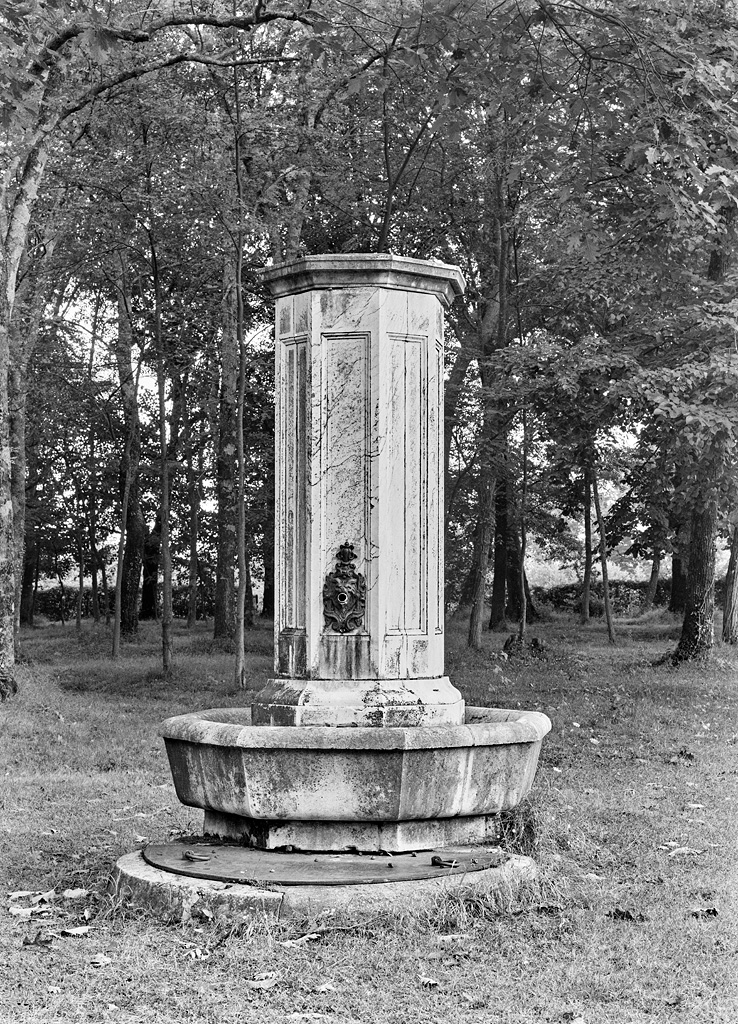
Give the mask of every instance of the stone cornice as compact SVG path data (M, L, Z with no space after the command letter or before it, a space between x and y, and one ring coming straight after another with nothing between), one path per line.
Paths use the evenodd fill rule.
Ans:
M346 254L308 256L292 262L275 265L262 271L261 278L275 298L314 289L327 289L351 287L377 287L399 290L410 289L434 294L447 307L465 290L464 278L459 267L435 261L422 260L385 254L352 253Z

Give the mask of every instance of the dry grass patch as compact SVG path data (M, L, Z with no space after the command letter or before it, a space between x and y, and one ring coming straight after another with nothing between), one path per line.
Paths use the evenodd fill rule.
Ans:
M114 903L106 893L107 875L120 853L201 827L201 814L178 805L157 730L162 717L196 708L249 704L252 693L234 690L229 655L213 645L204 626L191 635L178 628L176 670L167 681L158 676L158 634L148 625L116 666L107 661L107 635L52 627L29 634L19 696L0 710L0 907L0 1022L103 1021L156 1024L312 1021L406 1024L413 1021L474 1024L582 1021L586 1024L734 1024L738 1018L737 837L738 669L735 652L723 648L708 667L652 668L652 661L669 646L672 621L621 624L622 645L612 650L599 623L584 630L559 617L532 631L546 643L547 660L506 661L499 656L505 635L488 634L483 652L465 651L465 624L451 625L448 672L471 704L540 708L553 718L532 800L506 820L505 843L537 856L541 878L520 892L485 901L462 889L422 912L385 913L364 921L337 917L284 925L248 919L238 923L197 919L167 927ZM270 673L271 631L266 627L253 636L249 664L255 690ZM32 896L9 898L18 889L49 894L47 901ZM32 917L10 913L35 907Z

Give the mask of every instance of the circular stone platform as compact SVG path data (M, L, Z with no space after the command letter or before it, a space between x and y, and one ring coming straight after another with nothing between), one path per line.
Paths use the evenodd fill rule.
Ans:
M449 851L433 851L434 855L453 863L462 853L472 859L501 862L495 866L467 871L435 865L439 870L433 877L413 878L378 884L382 879L354 884L279 884L255 878L246 884L180 874L148 864L141 851L119 858L111 882L111 890L130 907L145 910L169 921L187 920L199 911L229 919L253 915L283 920L343 911L364 915L381 910L418 912L431 905L443 892L466 889L477 895L512 895L520 886L536 877L537 867L532 858L509 854L488 847ZM252 874L268 879L271 867L265 859L292 855L241 849L248 856ZM322 853L317 857L332 865L337 858ZM378 856L373 863L399 859ZM186 849L198 850L199 846L180 844ZM398 871L398 878L403 872L383 867L382 872ZM447 859L442 855L451 852L455 854ZM259 858L265 862L258 868Z

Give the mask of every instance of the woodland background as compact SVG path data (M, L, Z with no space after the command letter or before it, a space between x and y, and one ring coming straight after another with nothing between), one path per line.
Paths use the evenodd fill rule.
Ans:
M3 97L0 304L0 693L13 692L21 623L31 624L44 581L80 581L75 613L112 621L112 655L145 617L161 619L163 669L172 667L172 615L213 617L215 638L236 648L236 679L243 679L243 649L255 585L261 581L263 615L273 611L273 348L270 301L258 279L263 266L312 253L387 252L459 264L469 287L451 311L447 329L445 421L446 569L448 607L471 607L468 643L479 647L483 626L505 629L515 619L520 643L537 608L524 572L530 544L558 565L576 565L579 582L570 598L587 621L595 573L611 639L616 640L607 577L607 553L616 547L651 567L641 606L651 606L659 585L684 623L671 662L702 658L713 647L716 550L730 549L721 628L725 642L738 642L736 442L738 428L734 216L738 197L738 11L732 2L622 2L563 0L380 0L249 4L170 0L139 6L127 0L0 1L0 91ZM604 515L603 487L618 498Z

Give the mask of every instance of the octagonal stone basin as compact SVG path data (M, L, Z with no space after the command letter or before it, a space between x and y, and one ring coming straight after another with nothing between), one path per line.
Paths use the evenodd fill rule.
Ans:
M531 790L542 741L552 726L547 716L539 712L467 707L464 725L403 728L349 728L252 726L249 708L209 710L170 718L161 725L177 795L183 804L225 814L273 821L394 822L493 814L518 805Z

